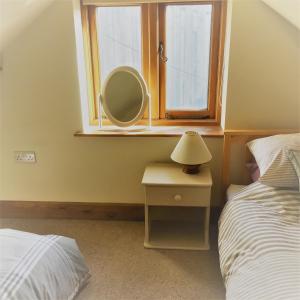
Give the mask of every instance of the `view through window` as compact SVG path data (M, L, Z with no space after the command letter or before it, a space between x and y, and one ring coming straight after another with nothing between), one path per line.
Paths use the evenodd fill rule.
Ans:
M133 67L140 72L142 71L141 30L141 10L140 6L131 6L127 7L101 7L97 8L97 26L99 49L101 78L103 81L114 68L125 65Z
M166 7L166 55L167 59L166 66L166 110L199 110L206 109L208 104L208 91L209 71L210 49L211 15L212 10L210 5L171 5Z

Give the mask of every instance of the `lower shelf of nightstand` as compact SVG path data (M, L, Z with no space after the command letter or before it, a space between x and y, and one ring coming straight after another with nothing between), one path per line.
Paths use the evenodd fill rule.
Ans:
M198 250L209 250L209 244L204 242L203 227L202 223L198 222L178 221L171 221L153 220L151 223L150 237L149 242L145 240L144 244L145 248L168 249Z

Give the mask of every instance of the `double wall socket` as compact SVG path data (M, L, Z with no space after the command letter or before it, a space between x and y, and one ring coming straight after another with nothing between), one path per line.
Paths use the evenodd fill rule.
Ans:
M28 163L35 163L36 161L36 157L35 152L31 151L15 151L14 153L15 157L15 161L17 162Z

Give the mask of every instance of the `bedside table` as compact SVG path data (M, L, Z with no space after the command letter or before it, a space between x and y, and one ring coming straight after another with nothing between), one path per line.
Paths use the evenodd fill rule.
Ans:
M202 166L199 173L191 175L183 173L181 165L170 163L153 163L146 167L142 181L145 188L146 197L145 202L145 236L144 247L149 248L172 249L199 250L209 250L209 230L210 200L212 181L210 170L207 166Z

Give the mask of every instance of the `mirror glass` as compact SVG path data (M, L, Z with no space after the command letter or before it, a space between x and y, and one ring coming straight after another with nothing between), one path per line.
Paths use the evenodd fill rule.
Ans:
M124 71L120 71L122 72L115 73L111 78L106 87L106 96L109 100L107 103L107 107L111 113L113 117L122 122L127 122L135 118L139 112L141 108L143 99L143 94L141 86L133 74Z
M111 72L106 81L103 90L103 107L106 114L112 123L118 126L124 127L133 125L142 118L148 101L148 96L146 86L144 81L140 74L134 69L130 67L120 67Z

